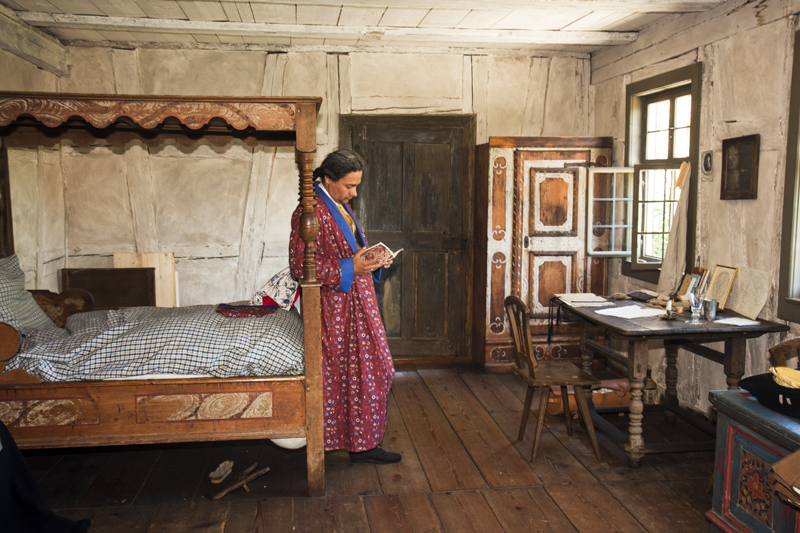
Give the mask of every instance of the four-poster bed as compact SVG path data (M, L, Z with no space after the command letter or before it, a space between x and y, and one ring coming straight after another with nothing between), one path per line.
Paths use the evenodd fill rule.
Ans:
M0 183L5 182L0 194L9 199L7 146L33 147L66 139L101 137L121 147L135 137L150 145L160 136L172 137L180 144L190 143L205 135L218 145L217 139L242 138L244 142L283 146L294 145L300 180L301 235L306 243L302 287L303 329L305 376L50 382L43 383L21 370L0 373L0 418L8 427L20 448L45 448L242 439L306 437L309 494L322 495L324 486L324 464L319 283L316 276L314 241L319 227L314 212L313 159L316 148L316 115L322 99L314 97L203 97L90 95L0 92ZM0 372L17 350L19 336L13 327L0 323ZM5 202L0 211L0 258L14 253L9 202ZM182 406L199 403L220 407L210 417L182 416ZM255 402L262 406L256 416L243 416L241 411L227 407Z

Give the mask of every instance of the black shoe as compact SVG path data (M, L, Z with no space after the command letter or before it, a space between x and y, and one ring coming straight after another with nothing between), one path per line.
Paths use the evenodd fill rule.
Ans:
M379 445L374 448L363 452L349 452L351 463L370 463L387 464L396 463L401 461L401 454L386 451Z
M75 525L70 529L69 533L87 533L91 525L91 520L87 519L83 519L75 523Z

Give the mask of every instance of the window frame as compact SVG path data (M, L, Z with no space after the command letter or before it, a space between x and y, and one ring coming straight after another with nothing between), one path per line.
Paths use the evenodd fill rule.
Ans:
M633 175L634 169L630 167L597 167L588 169L587 178L587 192L586 245L586 255L593 257L622 257L629 258L631 254L631 239L633 219L632 209L633 203ZM611 197L595 198L594 193L594 186L595 174L614 174ZM604 251L597 251L592 249L592 232L597 228L609 231L612 250ZM606 202L611 205L612 215L610 224L593 224L595 202ZM614 249L616 230L628 230L624 249L618 250ZM623 176L627 187L632 193L630 197L618 195L616 185L618 176ZM623 223L617 223L617 206L622 206L625 212Z
M800 235L800 205L798 205L800 189L800 127L800 31L796 31L795 37L789 108L783 209L777 317L782 319L800 324L800 295L793 295L791 287L795 268L800 270L800 262L795 260L800 250L800 246L797 242Z
M650 168L677 161L688 161L692 164L688 189L681 194L689 193L687 220L686 252L687 264L691 265L695 264L698 176L702 74L702 62L697 62L690 65L626 85L626 138L625 167L634 167L638 165ZM644 160L645 107L648 101L652 101L655 94L667 93L688 85L691 96L691 111L689 157L676 159L672 158L665 160ZM658 283L661 263L638 264L629 259L622 262L622 274L631 277L654 284ZM638 234L638 220L634 225L632 237L632 253L631 258L635 257ZM638 175L634 173L634 193L638 194L639 183ZM634 216L638 216L638 201L634 200L633 210Z

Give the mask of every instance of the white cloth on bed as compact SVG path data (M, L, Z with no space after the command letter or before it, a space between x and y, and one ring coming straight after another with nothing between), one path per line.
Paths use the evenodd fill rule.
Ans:
M285 310L291 309L295 302L299 287L299 282L291 276L290 268L287 267L275 275L260 289L255 294L250 300L250 304L257 305L264 305L275 304Z
M153 374L209 375L219 377L284 375L299 375L304 373L302 320L297 312L280 310L262 317L226 318L215 311L216 305L176 308L137 307L119 310L88 312L70 316L65 327L69 335L63 338L40 343L18 354L8 362L7 369L22 368L45 381L97 380Z

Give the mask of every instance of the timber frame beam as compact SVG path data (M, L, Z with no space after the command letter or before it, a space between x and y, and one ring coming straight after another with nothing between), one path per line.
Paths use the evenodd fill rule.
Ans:
M340 39L338 40L356 39L368 42L414 41L427 42L441 40L452 42L469 43L534 45L539 44L570 44L598 46L627 44L636 41L638 32L580 31L467 29L402 27L310 25L240 22L191 21L184 20L95 16L93 15L75 15L35 12L20 12L19 18L32 26L81 30L95 30L138 31L160 33L221 34L239 36Z
M32 27L25 23L20 21L17 15L11 10L0 4L0 48L9 52L31 63L44 70L52 73L60 77L69 73L69 64L67 48L56 39L40 30Z

